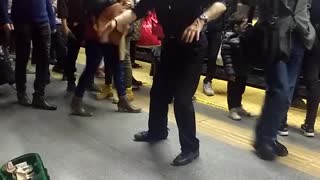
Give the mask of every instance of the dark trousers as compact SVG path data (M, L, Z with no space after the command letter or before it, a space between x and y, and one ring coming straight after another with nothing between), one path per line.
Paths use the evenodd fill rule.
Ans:
M136 51L137 47L136 49L137 41L130 41L130 46L129 44L130 48L130 57L132 66L134 63L135 65L136 55Z
M52 35L51 43L51 47L50 51L51 59L56 59L57 61L57 62L56 66L60 68L64 68L66 56L67 54L66 39L62 31L62 27L61 25L57 25L57 31L53 34Z
M30 56L31 42L32 40L33 48L33 58L35 62L36 66L36 76L34 84L35 94L41 96L43 96L45 92L45 88L48 74L49 66L49 52L50 46L51 32L50 27L48 23L44 23L40 24L15 24L16 36L16 66L15 70L16 76L16 86L18 92L26 92L26 69L28 61Z
M76 97L83 97L85 92L86 88L90 86L96 72L100 64L102 59L104 59L106 67L110 65L110 69L114 76L114 80L118 95L119 96L125 96L126 92L124 72L123 64L119 60L118 46L107 44L102 44L98 42L94 41L87 41L85 49L86 53L86 66L84 71L81 76L77 87L75 93Z
M256 128L256 135L257 141L261 142L272 143L277 137L277 132L280 126L281 122L284 123L283 119L286 119L289 108L295 87L295 83L300 71L302 61L304 54L304 48L302 43L295 41L292 48L290 60L287 62L281 61L277 61L266 68L266 79L267 87L265 100L261 116Z
M222 39L222 32L218 32L212 31L214 32L206 32L206 36L208 41L208 56L207 54L208 59L207 68L206 78L204 79L204 83L206 83L211 82L215 74L216 70L216 62L219 51L221 45Z
M307 106L306 123L312 127L314 126L316 120L320 99L320 85L319 81L320 71L320 44L318 43L312 51L307 53L306 54L304 62L304 69L303 71L304 75L304 79L306 83L307 93Z
M199 149L199 141L196 137L195 113L192 98L197 88L199 82L203 60L206 51L207 41L203 35L200 41L191 45L183 43L179 40L164 40L163 42L161 58L159 65L154 77L150 97L149 132L154 135L165 134L167 133L168 116L168 105L174 98L174 111L176 120L179 130L179 137L182 151L187 152L194 151Z
M83 39L84 28L82 24L77 24L79 25L75 26L71 23L68 23L71 25L69 26L72 33L69 33L68 37L67 38L68 42L67 43L67 50L68 50L66 59L65 64L65 74L69 83L74 83L76 79L74 75L76 71L76 61L81 47L81 43Z
M245 76L236 76L236 77L235 81L228 81L227 90L227 97L229 111L230 110L234 108L237 108L242 106L242 95L244 94L246 87L247 77Z

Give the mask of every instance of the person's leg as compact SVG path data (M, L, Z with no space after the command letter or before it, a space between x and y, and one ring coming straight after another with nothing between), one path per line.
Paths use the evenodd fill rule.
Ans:
M210 96L214 95L214 92L212 88L212 80L215 74L216 68L216 62L219 51L221 45L222 37L222 32L207 32L206 34L208 42L208 60L206 77L204 80L204 85L203 90L206 95Z
M316 121L318 109L319 108L320 96L320 85L319 81L320 69L320 60L319 62L320 54L320 44L318 44L314 49L313 51L307 54L304 63L305 61L304 72L304 78L306 83L307 93L307 108L305 124L303 124L301 128L306 136L313 137L314 135L314 126Z
M36 63L36 76L34 84L34 90L35 90L32 103L33 107L46 110L56 110L57 106L49 104L44 97L45 95L45 89L48 77L49 71L49 60L50 52L51 32L49 24L50 23L44 23L40 24L37 24L33 26L32 31L32 39L34 51L34 56Z
M17 90L18 100L20 104L25 106L29 106L31 105L31 101L30 100L26 94L26 69L28 62L30 54L31 40L32 36L31 31L31 25L25 24L15 24L15 35L16 53L15 75L16 82L16 86Z
M111 66L110 56L109 52L104 51L103 63L104 65L104 72L105 76L104 78L105 82L102 88L101 87L101 92L99 92L96 94L96 98L97 100L101 100L114 97L113 96L113 86L112 88L113 70L114 70Z
M82 100L87 87L91 85L91 81L94 77L94 75L99 66L100 63L103 55L103 51L102 46L101 44L95 41L87 41L85 50L86 56L86 66L79 80L78 86L77 86L75 91L75 95L71 103L72 115L88 117L88 116L92 116L92 113L87 111L84 107Z
M301 42L295 41L293 45L293 48L291 52L290 58L287 64L287 72L288 82L287 82L289 90L288 94L288 98L289 104L286 110L286 115L282 120L281 124L279 128L279 135L286 136L288 135L287 115L287 113L291 104L296 85L297 79L300 72L305 50Z
M61 73L63 73L64 69L64 66L67 54L66 40L62 32L61 25L59 25L58 27L57 25L56 40L56 52L57 64L53 67L53 71Z
M137 46L136 48L137 42L138 41L130 41L130 55L131 63L133 68L141 68L141 67L140 65L136 63L136 52Z
M247 78L246 76L236 76L236 77L235 81L228 81L227 90L228 107L230 112L229 117L234 120L241 120L241 116L238 112L239 109L242 109L242 96L245 91Z
M289 104L289 100L288 96L289 92L288 81L287 64L282 61L278 61L271 65L266 68L266 81L267 85L265 101L263 106L261 115L256 127L256 140L254 146L259 157L266 160L274 160L276 156L276 153L274 144L277 139L277 132L280 125L281 121L286 115Z
M148 124L148 131L140 132L135 135L135 140L138 141L146 141L146 142L163 140L167 138L168 134L168 117L169 103L171 103L173 97L172 90L172 85L171 80L176 77L172 75L173 72L171 64L171 59L170 55L167 50L162 52L161 56L161 60L159 64L158 69L154 75L152 87L150 93L149 117ZM166 48L166 43L164 43L162 48Z
M118 110L121 112L137 113L141 112L141 109L136 107L129 103L126 93L126 92L125 71L123 61L119 59L119 48L120 47L108 44L104 46L104 54L105 54L104 58L105 60L110 62L113 73L114 81L118 96L119 100L118 105Z
M196 136L196 127L195 112L192 100L194 94L198 86L202 69L203 59L205 55L207 46L207 40L202 36L198 43L196 49L193 45L187 46L180 42L176 44L173 43L170 49L170 54L172 54L171 65L175 71L173 75L176 77L173 81L174 91L174 108L175 116L179 131L179 138L181 146L181 154L173 161L173 165L184 165L190 163L199 156L199 141Z
M72 33L69 33L68 37L68 41L67 46L68 52L65 64L65 75L67 76L68 84L67 91L70 92L74 91L75 89L75 83L76 77L75 79L76 66L76 62L79 52L81 46L82 34L83 28L80 26L82 25L79 25L75 27L71 26L71 29Z

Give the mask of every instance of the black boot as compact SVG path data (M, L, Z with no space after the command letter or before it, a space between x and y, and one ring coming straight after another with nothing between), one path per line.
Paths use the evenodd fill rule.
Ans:
M138 108L132 105L128 100L126 96L123 96L119 97L118 108L119 112L137 113L140 113L141 112L141 108Z
M27 95L26 92L18 92L17 94L18 102L20 105L25 106L31 106L31 102L32 103L30 99Z
M74 96L71 103L71 114L76 116L85 117L89 117L93 116L93 113L91 112L89 112L84 108L82 98Z
M34 94L33 97L32 106L37 109L47 110L51 110L52 111L57 110L57 106L53 105L48 103L44 96L39 96L41 95Z

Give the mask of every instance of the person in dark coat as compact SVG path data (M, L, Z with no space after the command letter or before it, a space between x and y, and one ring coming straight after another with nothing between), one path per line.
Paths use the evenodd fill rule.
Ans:
M16 66L15 70L16 76L16 85L18 93L17 95L19 103L24 106L32 106L36 108L48 110L56 110L57 107L48 103L45 98L45 88L46 86L49 68L49 57L51 33L55 31L55 16L53 12L52 5L50 0L13 0L12 4L11 19L8 14L8 0L1 0L0 5L1 23L4 24L4 29L7 31L15 30L16 46ZM31 40L33 45L33 53L36 66L36 76L34 84L34 91L32 103L26 92L26 83L27 79L26 74L26 67L29 59L31 47Z

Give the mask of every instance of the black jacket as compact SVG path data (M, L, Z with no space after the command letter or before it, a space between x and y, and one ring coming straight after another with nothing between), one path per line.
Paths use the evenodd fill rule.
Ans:
M242 36L241 35L237 33L232 31L227 31L229 32L226 32L223 39L222 44L221 54L224 66L224 68L226 75L231 76L246 76L249 70L249 64L247 61L246 55L243 52L243 47L241 43Z
M85 0L58 0L57 6L58 16L60 18L65 18L70 22L76 22L81 23L85 21L85 6L84 4Z

